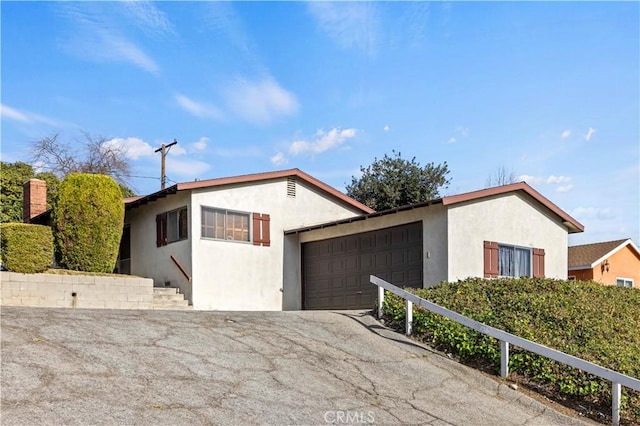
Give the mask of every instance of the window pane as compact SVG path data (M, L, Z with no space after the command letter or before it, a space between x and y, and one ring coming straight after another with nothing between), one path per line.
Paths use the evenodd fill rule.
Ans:
M179 237L180 239L184 239L188 238L188 223L187 210L188 209L184 208L179 211L179 224L178 222L179 230Z
M513 266L514 262L514 247L499 246L499 276L514 276Z
M167 238L168 242L173 242L178 240L178 215L177 211L173 211L168 213L167 218Z
M224 231L225 225L225 217L224 212L218 211L216 210L214 214L215 215L214 220L214 228L215 226L214 234L214 238L225 239L225 235Z
M521 248L515 248L515 254L514 277L531 276L531 252L529 249Z

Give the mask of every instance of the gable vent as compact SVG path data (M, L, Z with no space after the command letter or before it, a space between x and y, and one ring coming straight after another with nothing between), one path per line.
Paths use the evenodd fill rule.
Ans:
M287 196L294 197L296 196L296 182L295 177L288 177L287 180Z

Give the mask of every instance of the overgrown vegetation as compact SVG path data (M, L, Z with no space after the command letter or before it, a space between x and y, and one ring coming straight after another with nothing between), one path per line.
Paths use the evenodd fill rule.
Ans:
M45 271L51 265L53 258L53 239L51 228L46 226L17 223L2 223L0 226L0 254L4 267L9 271L23 273L36 273Z
M76 173L67 176L60 186L57 201L53 213L56 259L61 267L72 270L109 273L113 271L116 263L124 219L124 205L120 188L112 178L102 175Z
M31 165L21 162L10 163L4 162L0 162L0 223L14 222L21 223L23 219L23 186L29 179L36 178L46 181L47 185L47 209L51 208L55 199L59 182L58 178L52 173L46 172L35 173Z
M636 289L603 286L593 282L567 281L528 278L488 280L471 278L457 283L444 283L434 288L414 290L418 296L486 324L636 378L640 378L640 292ZM510 352L510 377L574 408L581 406L583 414L598 420L610 420L611 406L611 383L607 381L513 346ZM462 362L490 369L495 374L499 373L500 361L500 350L498 341L428 311L414 308L413 324L415 337L424 341L439 349L456 355ZM622 408L622 421L627 424L640 424L640 393L623 387ZM398 328L404 327L404 301L388 292L384 307L385 318L389 324Z

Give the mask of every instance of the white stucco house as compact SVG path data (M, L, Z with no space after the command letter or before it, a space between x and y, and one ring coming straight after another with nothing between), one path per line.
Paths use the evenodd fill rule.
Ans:
M120 272L154 278L154 285L178 287L196 310L259 310L350 309L371 307L377 290L369 282L369 275L374 274L397 285L421 287L474 276L487 277L528 275L567 278L568 233L583 232L584 226L524 182L447 197L381 212L374 211L298 169L280 171L176 184L159 192L126 200L125 228L119 262Z

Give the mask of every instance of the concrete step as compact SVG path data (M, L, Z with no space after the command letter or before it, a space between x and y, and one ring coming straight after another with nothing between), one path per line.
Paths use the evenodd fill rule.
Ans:
M179 289L174 287L154 287L153 290L154 295L157 294L179 294Z
M191 310L194 308L188 304L188 300L185 300L183 295L180 293L178 288L170 287L154 287L153 292L153 310Z

